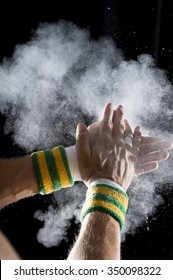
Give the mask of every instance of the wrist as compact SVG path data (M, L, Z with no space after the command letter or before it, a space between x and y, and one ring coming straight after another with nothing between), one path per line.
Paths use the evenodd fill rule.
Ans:
M77 156L76 151L76 147L74 144L73 146L67 147L65 149L68 161L69 167L71 174L72 177L74 182L77 181L82 181L81 175L79 170Z
M81 215L81 222L82 222L87 214L91 212L97 211L105 213L113 217L119 223L120 227L120 229L122 229L124 222L127 209L128 205L128 197L124 190L120 189L118 185L115 186L114 183L104 184L108 180L106 179L100 179L100 180L93 182L89 187L88 192L87 190L86 200L83 207Z
M119 184L116 182L112 180L105 178L99 178L96 180L91 181L89 185L88 184L88 188L92 188L94 185L98 185L103 184L111 186L115 188L117 188L126 193L125 189Z
M62 188L68 187L73 185L74 183L70 170L67 157L66 152L63 146L59 146L49 150L43 151L39 151L31 154L32 158L33 167L35 174L37 182L39 188L40 194L47 194L61 189Z

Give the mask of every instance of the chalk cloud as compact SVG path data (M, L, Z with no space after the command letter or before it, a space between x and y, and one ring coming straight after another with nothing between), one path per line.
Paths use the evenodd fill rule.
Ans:
M75 129L78 122L89 122L99 119L105 103L110 101L115 105L124 104L126 115L133 127L137 124L141 124L144 133L172 138L172 124L173 117L171 105L172 91L172 86L163 70L157 68L152 57L147 54L140 55L136 60L125 60L121 51L117 49L113 39L103 37L95 41L91 38L88 30L77 27L72 23L63 20L54 24L41 24L35 32L32 39L26 44L16 46L15 51L12 58L5 58L0 67L0 112L6 116L5 133L11 133L15 143L29 153L35 150L49 148L59 144L67 146L75 144ZM160 184L166 180L173 180L171 175L172 169L171 165L172 155L170 160L163 164L160 169L149 176L139 177L130 190L130 205L123 234L125 236L126 232L133 232L147 216L152 214L156 206L163 202L161 197L156 191L159 177ZM78 216L78 211L84 200L84 195L74 187L72 192L68 191L66 194L55 194L60 210L54 210L53 206L50 206L47 213L38 212L35 217L45 222L43 227L38 234L38 240L48 247L58 245L70 224L71 219ZM51 244L47 239L48 233L51 234ZM69 198L68 204L64 202L65 196ZM139 201L142 196L142 200L137 206L135 201ZM74 199L77 193L78 199L76 203ZM58 195L62 198L59 205Z

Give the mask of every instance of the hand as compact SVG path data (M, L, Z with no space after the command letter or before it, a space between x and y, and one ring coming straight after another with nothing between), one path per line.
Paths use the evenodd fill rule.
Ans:
M139 175L147 173L152 171L158 168L158 161L166 160L169 156L169 154L168 150L170 150L173 146L173 145L172 141L168 140L163 140L162 138L156 137L143 136L142 135L140 148L138 156L137 163L135 170L135 175ZM88 127L90 138L89 136L90 145L91 150L97 140L99 129L100 121L92 124Z
M153 137L143 136L141 140L141 144L138 157L137 164L135 171L135 175L138 175L150 172L158 168L158 161L165 160L169 157L169 153L168 150L170 150L173 146L173 145L172 141L168 140L164 140L158 137Z
M81 124L78 125L76 135L76 148L78 160L79 167L82 179L88 185L93 181L99 178L106 178L114 181L120 184L126 191L134 175L135 164L137 160L141 139L141 135L139 127L135 128L134 134L131 133L131 128L126 121L124 128L123 112L121 106L118 107L116 111L113 112L111 104L107 104L104 110L103 117L100 123L98 136L95 144L92 149L90 149L89 138L89 133L87 128L85 125ZM124 136L127 136L130 131L132 139L132 147L124 142Z

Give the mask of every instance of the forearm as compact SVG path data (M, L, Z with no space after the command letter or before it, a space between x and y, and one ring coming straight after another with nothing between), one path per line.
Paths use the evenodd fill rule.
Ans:
M12 159L0 160L0 207L2 207L8 204L16 201L25 197L31 196L35 194L39 193L39 191L32 164L32 160L30 156L25 157L16 159Z
M49 150L43 151L39 151L32 154L32 158L31 156L15 159L0 160L0 207L1 207L18 200L38 193L47 194L59 190L59 189L71 186L74 184L74 180L80 180L80 174L78 169L76 155L75 146L70 147L66 148L59 146Z
M125 192L115 183L109 180L105 179L99 179L99 180L92 182L87 190L86 199L82 209L81 215L81 219L82 224L81 229L78 240L75 245L68 257L70 259L120 259L120 230L122 229L128 204L128 198Z
M82 225L78 239L76 243L70 253L67 259L80 260L96 260L100 259L105 260L109 260L120 259L120 227L118 222L109 215L101 212L92 212L86 215Z
M1 231L0 233L0 260L19 260L20 258L20 257L9 241L4 235Z

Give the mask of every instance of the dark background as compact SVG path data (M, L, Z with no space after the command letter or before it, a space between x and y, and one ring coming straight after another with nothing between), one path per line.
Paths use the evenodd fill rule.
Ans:
M122 1L118 0L82 1L70 1L65 0L56 2L56 6L50 2L47 7L47 14L40 11L36 15L27 12L27 8L19 15L4 15L0 16L0 56L1 62L4 57L10 57L13 53L15 45L27 42L32 36L32 32L40 22L56 22L60 19L70 20L79 26L85 27L89 29L92 37L96 39L101 36L111 36L115 40L117 47L121 49L126 59L135 59L140 54L147 53L153 56L158 67L166 70L169 79L173 82L173 2L160 0L144 1ZM44 197L38 195L33 198L28 198L18 202L5 208L0 211L1 228L15 247L23 259L66 259L68 250L73 243L74 237L78 230L78 226L73 223L68 233L69 241L62 241L59 247L55 247L48 249L37 242L36 235L41 226L41 222L33 218L35 211L39 209L46 210L48 206L54 202L52 194ZM141 226L134 235L128 235L125 242L122 243L122 259L173 259L173 205L171 188L166 188L164 192L164 186L160 186L165 201L165 205L159 206L155 212L154 217L149 217L148 221ZM0 137L1 141L0 152L0 156L9 158L15 156L25 155L24 151L21 150L12 143L10 135L4 135L3 127L5 119L4 116L0 116Z

